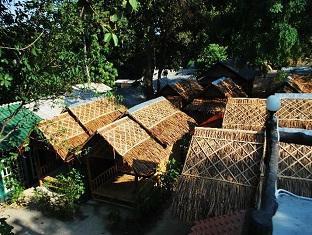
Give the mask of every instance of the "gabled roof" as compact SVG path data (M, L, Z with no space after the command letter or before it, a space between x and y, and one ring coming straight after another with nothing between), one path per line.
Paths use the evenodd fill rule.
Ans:
M171 151L171 147L164 148L159 144L137 123L128 117L124 117L98 130L97 133L105 139L115 150L119 155L123 157L123 161L126 163L129 168L134 170L137 174L142 175L150 175L154 173L157 167L162 161L167 160L169 156Z
M255 194L260 178L260 163L263 157L264 151L264 135L260 132L237 130L206 128L195 128L195 132L192 138L181 176L178 178L176 197L174 198L173 207L176 214L183 220L189 222L200 219L204 219L212 215L222 215L237 210L245 209L249 208L255 199Z
M202 86L195 80L191 79L182 79L182 80L176 83L168 85L165 87L162 89L165 90L166 88L167 87L169 87L176 93L171 95L177 95L181 96L184 100L188 102L192 100L202 94L204 90ZM159 92L162 94L162 91Z
M95 131L100 128L116 120L122 116L125 109L124 106L117 104L114 99L102 98L82 105L69 108L66 112L58 116L51 120L47 120L40 122L39 127L40 130L63 160L70 160L75 151L80 148Z
M4 125L5 127L2 134L0 137L1 140L5 136L4 140L0 141L0 152L9 151L15 148L20 147L29 135L36 125L41 119L36 115L32 112L22 106L21 103L13 103L0 106L0 131Z
M267 119L266 101L265 99L247 98L230 98L227 103L226 109L223 121L223 127L230 129L253 130L263 130L265 127L265 123ZM283 96L281 100L281 107L277 114L279 121L279 126L282 127L295 128L312 129L312 99L290 98Z
M212 85L218 89L225 97L247 97L247 95L240 86L235 83L231 78L223 77L220 78L212 82Z
M161 97L142 103L128 110L128 114L145 129L155 138L163 144L168 145L174 144L178 140L182 138L185 134L189 133L191 129L193 129L196 123L193 119L172 105L168 100L163 97Z
M110 98L102 98L88 103L73 107L69 107L69 111L76 117L81 124L87 128L90 133L94 133L98 129L116 120L121 117L126 110L124 106L117 103L114 99Z
M65 162L71 160L73 155L77 149L82 146L85 142L90 136L84 127L80 125L70 113L66 112L50 120L45 120L40 122L38 126L39 129L52 146L53 148Z

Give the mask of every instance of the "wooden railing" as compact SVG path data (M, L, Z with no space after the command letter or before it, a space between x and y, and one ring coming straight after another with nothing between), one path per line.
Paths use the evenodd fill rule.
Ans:
M116 165L112 167L105 171L95 178L96 179L91 180L91 191L93 191L95 190L103 184L108 180L117 175L118 169Z

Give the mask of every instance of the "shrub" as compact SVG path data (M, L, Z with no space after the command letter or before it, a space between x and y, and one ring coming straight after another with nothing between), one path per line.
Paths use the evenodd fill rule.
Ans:
M62 174L58 175L54 181L51 181L44 184L45 189L37 189L32 200L32 201L38 208L50 214L66 218L72 217L78 208L77 201L85 192L85 188L82 176L78 170L73 169L66 175Z
M226 50L227 50L227 47L224 47L217 44L209 44L200 54L196 62L197 62L197 66L201 73L202 73L208 70L211 66L217 62L221 61L225 61L228 58Z
M12 233L13 228L14 227L10 225L6 222L6 218L0 218L0 234L3 235L14 235L13 231Z

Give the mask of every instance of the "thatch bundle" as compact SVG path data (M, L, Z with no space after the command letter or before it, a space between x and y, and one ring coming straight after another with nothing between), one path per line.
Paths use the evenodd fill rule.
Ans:
M191 131L194 127L196 122L190 117L176 108L167 100L163 97L159 97L159 98L149 101L143 103L128 110L128 114L145 129L156 139L165 145L172 145L183 136Z
M301 196L312 197L312 146L308 146L295 144L282 143L281 141L280 146L280 153L278 179L278 188L282 188Z
M117 103L114 99L110 98L102 98L89 103L88 103L71 108L69 110L78 120L83 125L87 128L90 133L94 133L98 129L116 120L121 117L124 112L127 111L125 107Z
M162 163L162 161L167 161L171 151L171 147L164 148L154 140L150 136L139 124L132 120L128 117L125 117L112 123L103 128L99 129L98 132L114 149L123 159L124 163L129 167L128 170L134 170L137 174L142 175L150 175L154 173L158 165Z
M262 133L255 132L207 128L196 128L187 155L182 174L178 180L176 196L174 200L174 210L179 217L186 221L191 221L206 218L211 215L221 215L233 211L250 207L255 201L255 196L260 178L260 163L263 157L264 139Z
M58 153L61 158L66 161L70 160L72 155L74 151L78 148L89 138L89 134L85 130L67 111L51 120L45 120L40 122L38 126L39 129L52 146L54 150Z
M196 111L211 115L213 115L217 113L224 113L225 111L226 104L227 100L225 99L215 99L211 100L203 99L194 99L192 103L186 106L184 110L192 112Z

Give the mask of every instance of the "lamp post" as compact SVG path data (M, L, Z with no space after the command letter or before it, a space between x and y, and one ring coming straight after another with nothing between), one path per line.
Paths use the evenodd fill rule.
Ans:
M278 165L279 151L279 139L277 118L275 114L280 108L280 99L276 96L269 96L266 103L269 114L266 124L266 131L267 153L265 159L265 175L264 184L261 195L261 202L259 210L254 210L252 213L251 227L254 234L259 234L263 235L272 234L273 228L272 218L276 211L278 206L275 195L276 186L277 178Z

